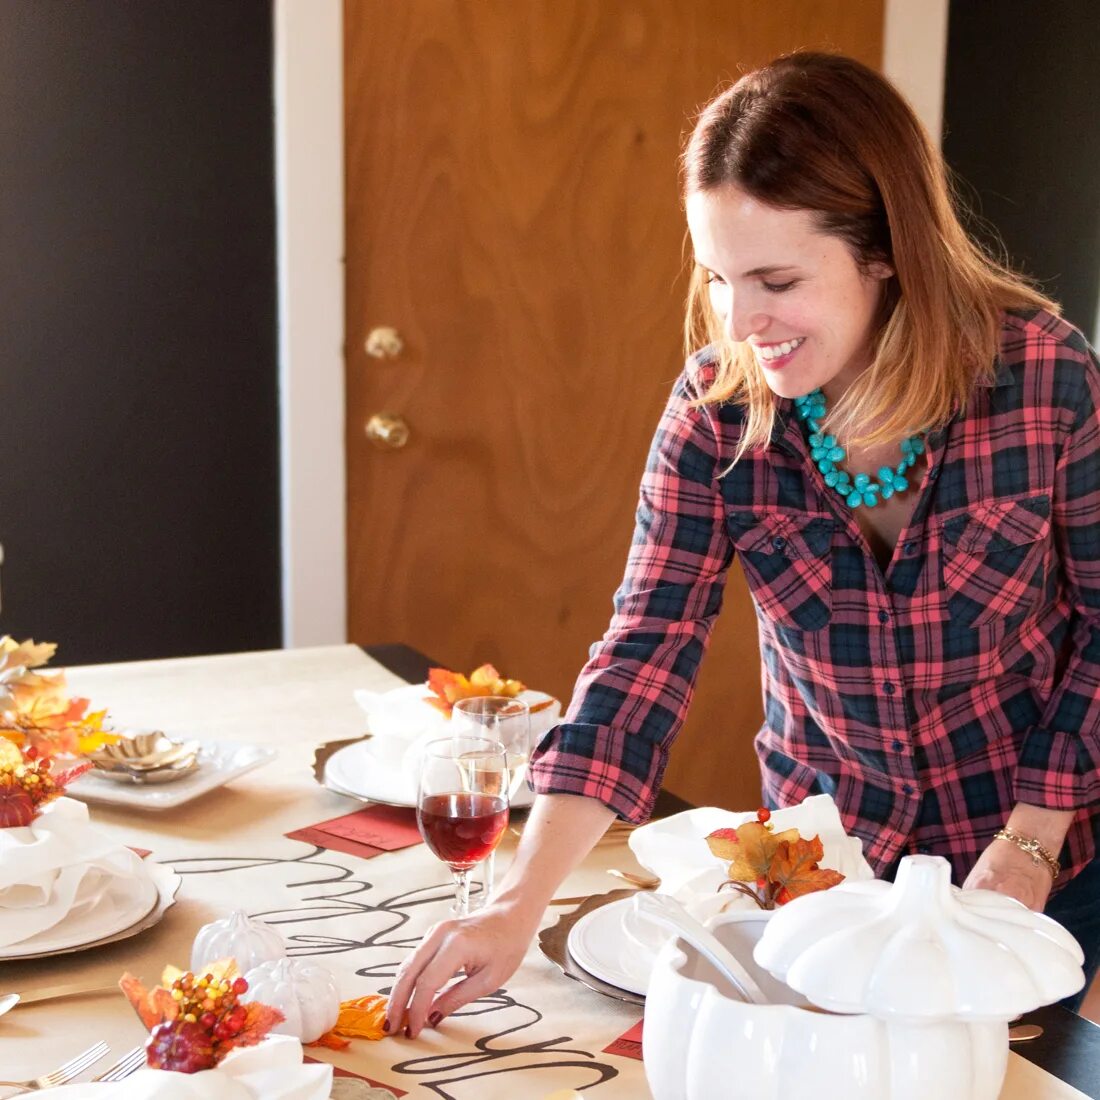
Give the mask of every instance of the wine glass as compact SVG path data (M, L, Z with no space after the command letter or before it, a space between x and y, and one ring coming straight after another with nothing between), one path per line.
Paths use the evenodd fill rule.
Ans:
M469 914L469 870L496 849L509 817L508 768L505 747L498 741L479 737L455 736L431 741L424 748L420 763L417 802L417 821L420 832L431 851L452 869L456 892L451 915L461 918Z
M501 696L478 696L459 700L454 703L451 716L451 731L454 736L468 736L483 737L500 742L505 748L509 770L509 798L514 799L526 777L526 767L531 748L530 710L527 704L518 698Z

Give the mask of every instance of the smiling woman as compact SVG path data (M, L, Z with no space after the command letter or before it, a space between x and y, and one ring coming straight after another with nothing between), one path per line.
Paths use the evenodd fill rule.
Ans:
M1088 975L1100 965L1100 885L1096 871L1100 787L1100 364L1081 334L1057 315L1057 306L971 243L954 212L943 163L908 105L885 79L849 57L798 52L746 75L702 111L683 157L686 215L697 262L688 303L688 357L657 430L641 486L633 544L609 629L591 649L563 722L541 740L528 769L537 797L519 851L494 901L469 920L438 925L402 969L391 1000L391 1025L418 1030L507 979L557 884L616 816L639 824L652 812L671 746L684 718L734 557L742 564L758 617L765 719L755 741L768 809L830 795L877 877L891 879L907 853L942 855L964 887L996 890L1062 921L1083 945ZM437 997L439 986L461 968L467 977Z

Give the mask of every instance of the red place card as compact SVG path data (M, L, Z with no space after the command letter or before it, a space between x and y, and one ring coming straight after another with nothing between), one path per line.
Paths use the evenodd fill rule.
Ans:
M621 1036L606 1047L603 1052L642 1061L642 1048L643 1020L639 1021L629 1029Z
M372 805L361 810L288 833L286 837L370 859L384 851L394 851L423 842L416 821L416 812L413 808Z

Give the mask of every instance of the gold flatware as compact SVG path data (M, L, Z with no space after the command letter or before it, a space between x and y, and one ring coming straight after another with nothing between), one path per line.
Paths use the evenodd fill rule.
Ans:
M607 873L642 890L649 890L656 889L660 884L660 879L652 876L638 874L616 868L609 868Z
M581 895L583 896L553 898L548 904L552 906L565 906L579 904L587 900L592 895Z
M0 1087L15 1088L25 1091L43 1090L63 1085L77 1076L104 1056L109 1050L108 1043L101 1041L86 1050L55 1070L37 1077L20 1082L0 1081Z
M77 984L68 984L43 988L29 992L18 994L13 994L21 1003L26 1004L70 997L114 993L122 993L117 984L99 985Z
M1021 1024L1009 1028L1009 1043L1024 1042L1031 1041L1040 1038L1044 1032L1044 1027L1034 1024Z

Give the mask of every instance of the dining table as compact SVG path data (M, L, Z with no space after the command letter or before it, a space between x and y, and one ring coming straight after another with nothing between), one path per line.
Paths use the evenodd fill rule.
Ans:
M0 1078L16 1079L42 1073L101 1038L111 1045L111 1060L145 1039L145 1029L116 985L126 971L154 985L167 964L187 969L198 929L239 909L280 931L293 958L308 958L332 971L343 1000L388 991L398 968L434 923L447 917L453 894L450 871L421 843L366 857L328 847L311 827L364 808L363 802L325 786L320 762L335 746L367 736L366 717L353 696L359 690L380 692L427 679L428 658L402 645L361 648L351 644L72 667L67 670L70 690L106 710L116 728L156 729L176 738L274 748L272 760L183 804L166 807L89 802L92 825L179 875L177 898L154 925L132 937L99 947L36 959L0 962L0 991L33 995L37 989L72 984L100 990L79 996L21 1004L0 1019ZM643 1100L650 1095L637 1043L619 1040L642 1020L642 1006L602 994L569 977L533 943L522 964L504 986L412 1039L399 1034L376 1040L354 1038L344 1050L307 1046L307 1056L337 1066L335 1096L404 1096L470 1100L533 1100L576 1093L605 1100ZM1055 1005L1026 1017L1042 1025L1043 1037L1012 1047L1001 1100L1100 1099L1100 1028ZM558 898L584 899L624 887L609 871L642 872L628 845L629 829L613 827L557 891ZM517 813L496 854L498 882L515 850L523 815ZM658 814L687 808L688 802L662 791ZM550 905L543 926L555 925L571 905Z

